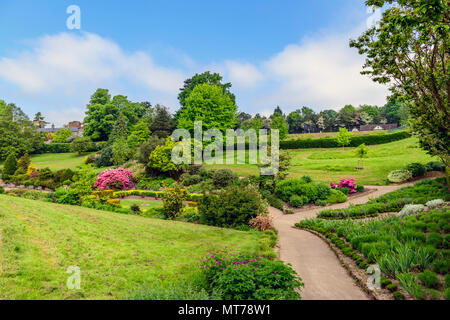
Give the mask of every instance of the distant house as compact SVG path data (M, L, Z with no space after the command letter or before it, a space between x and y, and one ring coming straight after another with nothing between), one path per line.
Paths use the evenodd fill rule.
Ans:
M369 131L386 130L392 130L397 128L399 126L396 124L378 124L374 125L361 125L360 127L360 131Z
M43 132L48 134L53 133L53 134L57 131L61 129L68 129L72 132L73 136L78 137L83 135L83 125L81 122L77 121L72 121L66 126L62 128L56 128L54 124L49 128L38 128L37 131L39 132Z

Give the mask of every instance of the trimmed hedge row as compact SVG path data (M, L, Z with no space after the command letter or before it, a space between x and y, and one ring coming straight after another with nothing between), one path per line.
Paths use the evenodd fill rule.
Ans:
M70 153L71 151L71 144L69 143L51 143L49 144L45 144L42 153ZM92 142L87 152L96 152L102 150L102 149L105 145L105 143L103 142Z
M349 147L356 147L362 144L370 145L374 145L387 143L402 140L410 137L412 135L404 130L399 132L391 133L384 133L365 135L360 135L352 136L351 141ZM280 149L297 149L320 148L335 148L339 147L336 137L323 137L325 138L311 139L307 139L285 140L280 142Z

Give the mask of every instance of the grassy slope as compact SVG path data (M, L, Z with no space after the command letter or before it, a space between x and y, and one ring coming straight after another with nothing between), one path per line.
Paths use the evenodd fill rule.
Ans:
M80 158L76 153L62 153L56 154L48 153L46 154L31 155L31 159L32 163L38 168L42 168L49 167L53 171L69 168L73 169L77 166L83 163L84 158L92 153L83 154Z
M335 137L339 134L336 132L324 132L320 133L315 133L295 134L289 134L287 139L289 140L296 139L314 139L326 137ZM375 134L384 133L388 131L380 130L382 131L366 131L350 132L353 136L362 135L371 135Z
M167 281L177 280L190 275L198 271L198 261L207 249L228 246L232 248L255 251L265 247L262 243L263 234L255 232L243 232L169 221L157 220L88 209L80 207L66 206L0 195L0 299L115 299L123 297L127 292L144 282L151 283L158 280ZM81 267L81 292L69 291L66 287L66 269L73 265Z
M337 182L342 178L356 178L359 183L368 184L381 185L385 183L388 173L393 170L401 169L407 164L414 162L426 163L437 159L426 154L423 150L418 147L417 139L412 138L380 145L368 146L369 152L367 156L364 160L364 170L355 170L359 159L355 154L355 148L315 149L306 149L290 151L292 159L292 166L290 170L289 178L298 178L304 175L310 175L314 180L328 182L332 181ZM240 176L256 175L259 171L256 165L215 165L206 167L211 168L230 168Z

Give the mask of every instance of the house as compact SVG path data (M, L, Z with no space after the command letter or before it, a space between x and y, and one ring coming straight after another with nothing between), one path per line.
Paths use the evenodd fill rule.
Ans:
M369 131L386 130L392 130L397 128L399 126L396 124L378 124L374 125L361 125L360 127L360 131Z
M70 130L75 137L79 137L83 135L83 125L81 122L77 121L72 121L67 125L62 128L56 128L54 124L49 128L38 128L37 132L43 132L49 134L53 134L57 131L61 129L70 129Z

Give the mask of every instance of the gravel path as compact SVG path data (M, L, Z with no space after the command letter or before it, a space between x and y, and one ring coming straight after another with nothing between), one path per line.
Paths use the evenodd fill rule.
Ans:
M301 220L315 217L323 208L321 207L308 210L299 211L292 215L284 215L281 211L274 208L269 209L270 213L273 217L275 227L278 231L280 252L280 259L288 263L290 263L303 280L305 286L301 293L304 300L365 300L370 298L358 287L326 243L318 237L306 231L295 229L294 225ZM377 191L358 197L352 198L346 203L328 206L327 209L347 208L350 203L357 204L366 203L370 198L374 198L408 185L413 183L408 184L384 186L366 186Z

